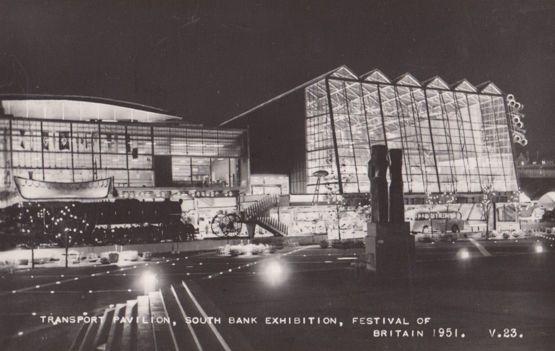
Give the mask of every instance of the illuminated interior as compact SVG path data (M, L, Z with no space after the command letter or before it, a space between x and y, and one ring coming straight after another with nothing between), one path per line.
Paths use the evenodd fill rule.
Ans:
M400 148L404 150L403 165L404 193L424 194L445 192L468 193L480 192L483 187L491 185L495 191L503 192L516 191L517 187L513 157L511 139L504 99L500 90L491 82L483 85L480 90L465 80L450 87L438 76L422 84L408 73L393 82L377 69L359 78L344 66L331 74L305 88L306 128L307 193L314 192L318 179L314 172L325 171L329 174L320 178L320 183L337 192L346 193L360 193L369 192L370 186L367 174L367 164L370 158L370 146L383 143L390 148Z
M64 182L79 182L114 177L114 186L119 187L181 187L216 186L222 188L246 186L247 173L245 143L246 134L243 130L227 129L212 129L171 122L175 117L127 107L113 106L86 101L63 104L63 100L53 104L51 100L30 100L25 104L19 100L1 101L4 109L0 116L0 187L9 188L13 181L12 176L38 180ZM49 109L42 118L36 114L41 103L44 110L56 105L59 110ZM94 121L84 119L84 111L98 112ZM156 123L129 122L130 116L143 116L142 122L151 121ZM21 115L26 104L31 109L27 117ZM70 115L72 111L77 114L76 105L81 105L81 115ZM66 119L57 118L62 111Z

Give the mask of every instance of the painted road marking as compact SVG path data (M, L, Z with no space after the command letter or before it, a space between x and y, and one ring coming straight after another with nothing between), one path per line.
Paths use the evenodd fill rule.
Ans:
M474 239L473 238L469 238L469 240L480 252L483 256L492 256L491 253L488 252L483 245L482 245Z
M183 307L181 303L173 286L171 286L171 290L174 296L184 320L185 321L187 316ZM190 323L185 323L187 326L199 351L203 350L197 337L197 336Z
M192 301L195 305L197 309L205 319L208 319L208 316L197 300L192 293L187 285L183 280L182 284ZM231 349L220 333L214 325L213 323L208 323L208 325L225 351L231 351Z

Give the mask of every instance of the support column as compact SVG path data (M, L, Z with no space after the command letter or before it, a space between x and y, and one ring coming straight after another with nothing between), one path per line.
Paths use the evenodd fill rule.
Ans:
M255 234L256 224L254 223L246 223L248 236L250 240L254 239Z

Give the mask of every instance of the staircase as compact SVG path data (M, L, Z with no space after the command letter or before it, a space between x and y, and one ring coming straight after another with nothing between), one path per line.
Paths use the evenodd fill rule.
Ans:
M218 351L242 350L252 351L252 348L238 329L224 321L225 317L210 301L206 300L193 282L183 282L151 293L106 309L101 323L84 324L71 346L70 351L102 350L149 351L213 350ZM221 323L210 324L206 323L186 323L189 320L208 317L206 316L221 317ZM150 323L151 318L169 321L169 323ZM113 321L116 316L121 320L125 317L126 321L122 322ZM149 321L143 324L139 321Z
M269 216L268 211L275 207L279 206L280 197L277 195L268 195L245 208L244 213L244 223L257 225L277 236L288 236L288 229L286 225L275 218Z

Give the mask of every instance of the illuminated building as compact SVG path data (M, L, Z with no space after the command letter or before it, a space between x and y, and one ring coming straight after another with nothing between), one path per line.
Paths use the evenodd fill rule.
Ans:
M367 170L371 145L384 144L391 148L404 149L403 168L404 190L408 198L440 193L455 193L462 196L480 193L485 186L491 186L500 195L518 191L513 152L513 129L509 119L511 115L502 92L491 81L476 87L464 80L449 86L440 76L421 82L408 73L392 81L378 69L358 77L344 65L223 123L222 126L249 127L252 173L286 173L290 178L290 188L292 194L310 194L315 192L319 174L328 174L320 179L320 184L335 193L348 194L368 193L370 185ZM275 160L274 164L262 162L266 158ZM273 156L282 151L286 156Z
M184 123L181 118L152 107L105 99L69 96L13 96L0 96L0 186L5 190L13 189L13 176L42 181L72 183L113 177L116 189L125 197L157 197L161 195L152 190L176 190L202 193L213 196L235 194L248 189L248 158L246 150L246 134L244 130L211 128Z

